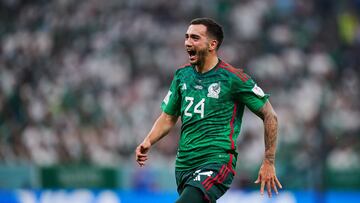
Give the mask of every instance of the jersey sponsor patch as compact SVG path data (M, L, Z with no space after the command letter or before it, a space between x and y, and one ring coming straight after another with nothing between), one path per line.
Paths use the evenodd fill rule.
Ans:
M218 99L219 97L220 92L221 90L220 86L220 82L216 83L213 83L209 86L208 91L207 97L215 98Z
M166 105L168 104L170 96L172 93L173 92L169 91L168 92L166 96L163 101Z
M256 85L252 88L252 92L256 95L261 98L265 96L265 94L261 88L255 84Z

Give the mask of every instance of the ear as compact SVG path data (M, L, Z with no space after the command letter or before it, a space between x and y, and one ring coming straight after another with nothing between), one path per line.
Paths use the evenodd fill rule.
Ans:
M209 50L212 50L210 51L215 50L216 50L218 43L218 41L216 40L211 40L209 44Z

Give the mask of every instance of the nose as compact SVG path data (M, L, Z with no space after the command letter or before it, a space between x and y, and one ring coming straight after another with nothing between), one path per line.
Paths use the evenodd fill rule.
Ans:
M186 47L191 47L192 45L191 39L189 38L185 38L185 42L184 43Z

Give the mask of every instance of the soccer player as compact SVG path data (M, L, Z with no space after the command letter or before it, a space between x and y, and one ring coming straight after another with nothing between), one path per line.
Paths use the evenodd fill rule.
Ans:
M179 196L177 203L192 203L215 202L228 190L234 177L237 157L236 146L236 140L241 128L242 118L245 106L262 119L264 124L265 155L255 183L260 183L260 191L263 196L265 185L270 198L272 194L272 189L277 193L282 186L276 176L275 167L275 160L277 133L277 117L268 99L268 95L246 74L240 69L236 69L218 57L217 52L223 40L223 31L221 26L211 19L207 18L198 18L192 20L185 35L185 47L189 57L190 64L178 69L175 74L169 90L161 105L163 111L144 140L136 149L136 160L140 166L144 165L148 158L148 153L151 147L168 133L175 124L180 116L182 122L181 133L176 161L176 179Z

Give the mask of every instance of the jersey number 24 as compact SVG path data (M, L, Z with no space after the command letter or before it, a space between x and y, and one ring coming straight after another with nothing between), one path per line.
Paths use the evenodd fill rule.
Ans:
M192 114L190 111L192 110L190 110L194 103L194 98L192 97L185 97L185 101L188 102L189 102L186 107L184 113L185 116L192 117L193 114L194 113L200 114L200 117L203 118L204 116L205 100L205 98L201 99L194 107L193 109L193 113Z

